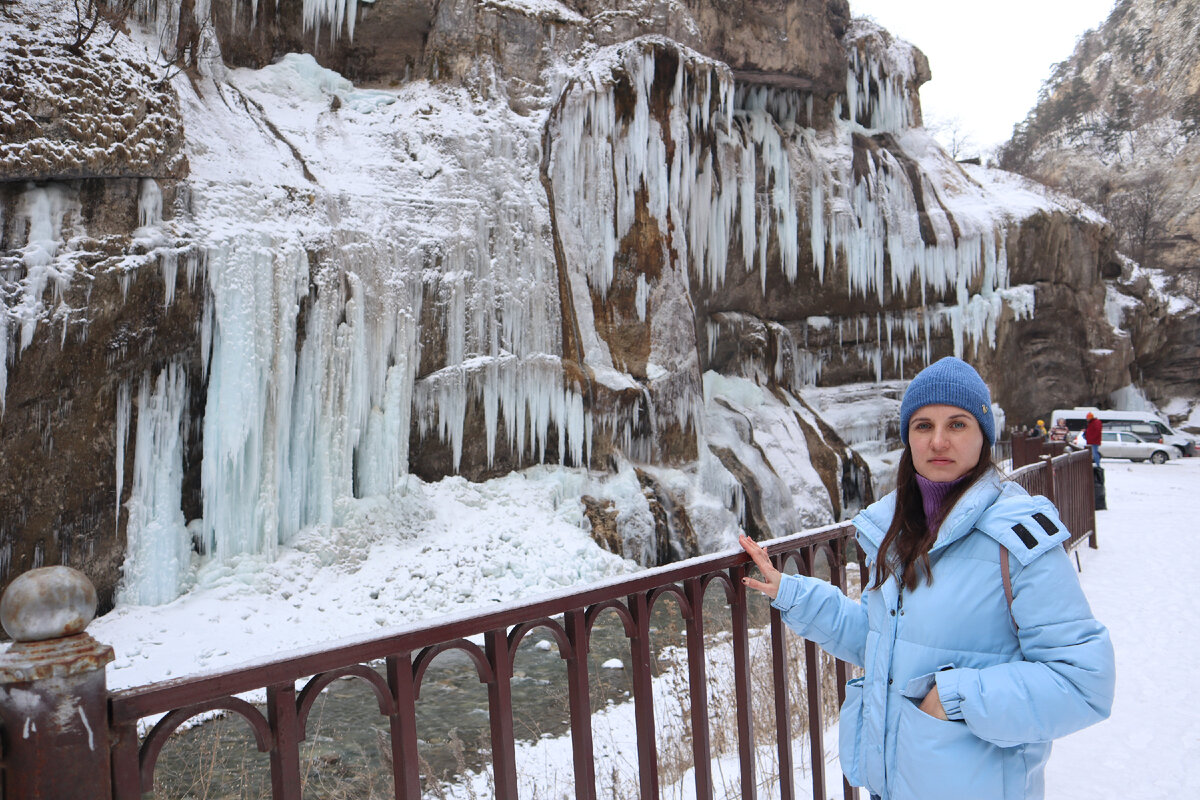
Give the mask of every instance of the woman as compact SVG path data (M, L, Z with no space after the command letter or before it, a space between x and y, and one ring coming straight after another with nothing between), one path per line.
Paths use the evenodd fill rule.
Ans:
M743 536L740 541L762 573L763 580L744 578L745 585L768 594L791 628L837 657L864 668L865 675L848 683L840 721L840 758L845 777L883 800L1011 800L1044 797L1043 773L1052 740L1108 717L1114 690L1114 657L1107 631L1092 615L1062 543L1069 537L1051 502L1002 479L989 458L995 434L989 391L975 369L959 359L946 357L917 374L906 390L900 410L903 451L895 490L853 520L869 566L869 584L860 603L849 599L834 586L814 578L779 574L758 544Z

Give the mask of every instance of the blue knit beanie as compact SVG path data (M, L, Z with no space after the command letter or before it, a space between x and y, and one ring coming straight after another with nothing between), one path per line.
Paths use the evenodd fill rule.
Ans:
M945 357L919 372L907 387L902 400L900 412L900 437L907 446L909 425L912 415L919 409L930 404L943 404L958 407L970 413L976 418L985 437L991 445L995 443L995 426L989 389L975 369L961 359L954 357Z

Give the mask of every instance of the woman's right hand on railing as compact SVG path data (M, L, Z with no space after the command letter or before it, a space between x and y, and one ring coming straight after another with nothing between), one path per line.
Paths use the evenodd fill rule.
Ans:
M759 581L748 576L743 578L743 584L749 588L761 591L773 600L777 597L782 575L778 570L773 567L765 550L746 535L740 535L739 543L751 558L762 574L764 581Z

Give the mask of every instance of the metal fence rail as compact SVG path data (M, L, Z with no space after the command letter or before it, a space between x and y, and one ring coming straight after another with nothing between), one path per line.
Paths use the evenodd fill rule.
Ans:
M516 800L517 778L510 683L516 649L528 632L541 627L553 637L566 664L576 799L596 800L587 661L590 631L598 615L610 609L617 612L629 640L641 798L659 797L650 640L650 611L668 593L676 598L685 625L696 796L713 797L702 602L706 588L715 581L723 588L731 622L742 797L755 798L754 731L750 703L749 634L746 591L741 581L750 565L740 551L649 570L565 596L521 604L500 611L416 628L370 640L256 666L112 693L109 714L114 735L113 758L114 796L120 800L138 798L153 790L156 759L169 736L190 717L218 709L245 717L261 751L269 752L273 798L296 800L300 797L299 743L304 739L308 713L320 691L336 678L351 677L367 682L376 696L380 714L389 718L396 798L415 800L421 796L414 707L427 666L441 653L456 648L471 657L481 681L487 685L495 792L499 800ZM852 526L841 524L776 540L765 546L778 567L812 575L823 556L834 582L845 591L845 560L841 554L854 551ZM781 798L792 799L792 744L786 687L789 664L785 656L783 626L778 610L770 609L770 622ZM805 654L814 798L827 798L817 646L805 642ZM266 713L234 695L266 688ZM166 714L141 741L136 725L143 717ZM835 668L840 702L848 667L839 661ZM367 664L385 661L386 679ZM843 786L846 798L856 797L852 787ZM481 635L483 648L468 639ZM306 680L298 693L295 683Z
M741 551L693 559L588 587L575 593L539 599L492 612L452 618L257 665L109 693L107 725L95 732L111 746L111 797L133 800L154 792L156 761L166 741L184 722L198 715L219 710L245 718L259 750L269 754L272 797L278 800L299 800L301 793L300 742L305 739L309 714L317 697L334 679L349 678L364 682L373 693L380 715L388 719L395 798L417 800L422 795L415 706L428 666L441 653L458 649L470 659L487 692L495 796L501 800L517 800L517 777L511 684L516 650L525 636L540 627L554 639L565 664L576 800L597 800L588 665L591 633L598 616L611 610L618 616L629 643L640 797L649 800L659 798L656 722L652 695L651 610L666 595L674 597L684 624L696 797L714 797L706 667L703 598L713 582L723 591L731 633L741 798L757 797L755 742L773 732L755 729L752 711L747 591L741 582L751 565ZM1011 478L1031 491L1054 499L1072 535L1071 547L1086 538L1096 547L1090 457L1085 451L1044 460L1013 472ZM779 569L813 576L827 566L830 580L846 591L847 557L862 559L849 524L843 523L768 542L765 549ZM780 613L771 608L769 622L779 791L782 800L795 798L788 686L789 661ZM804 650L813 799L827 798L821 680L817 647L806 640ZM24 764L44 757L36 742L20 743L14 756L12 729L6 725L4 769L5 796L24 779ZM842 701L849 668L835 661L837 702ZM266 689L265 711L236 695ZM139 720L163 715L145 736L138 735ZM73 797L109 797L84 784ZM53 729L39 732L51 747L61 747ZM859 793L842 780L842 795L849 800ZM384 663L384 675L370 665Z
M1074 549L1086 538L1093 549L1098 547L1095 518L1094 474L1090 452L1085 449L1052 457L1043 454L1038 461L1015 470L1008 476L1031 494L1045 496L1055 504L1071 536L1066 545L1068 550Z

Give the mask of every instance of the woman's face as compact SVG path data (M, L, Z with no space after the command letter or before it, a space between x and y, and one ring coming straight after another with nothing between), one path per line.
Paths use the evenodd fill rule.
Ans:
M982 431L975 417L963 409L949 405L936 404L922 407L915 412L909 422L908 439L916 471L928 480L940 482L953 481L967 474L978 463L984 439Z

